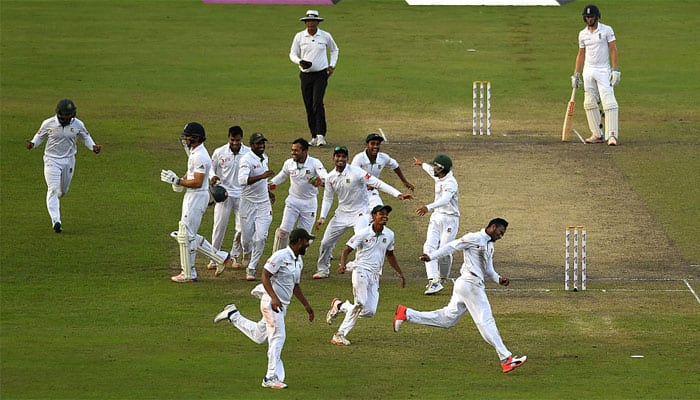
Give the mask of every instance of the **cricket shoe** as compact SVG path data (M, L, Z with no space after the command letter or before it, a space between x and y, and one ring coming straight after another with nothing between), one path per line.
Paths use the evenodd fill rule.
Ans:
M329 325L333 323L335 320L340 310L339 309L342 302L339 298L334 298L331 303L331 306L328 312L326 317L326 321Z
M207 270L215 270L217 267L216 263L212 260L211 259L207 266Z
M444 286L440 283L440 279L430 280L429 282L424 293L426 295L430 295L435 294L443 290Z
M345 337L343 333L338 332L333 335L333 336L331 340L331 343L338 346L348 346L352 343L346 338Z
M607 142L608 146L615 146L617 145L617 141L615 137L611 135Z
M585 139L585 143L590 144L604 143L605 142L604 138L596 134L592 134L589 138Z
M309 146L317 146L318 141L316 137L313 137L309 143Z
M246 280L249 281L255 281L256 279L255 274L255 270L251 269L246 269Z
M288 385L278 379L277 376L274 376L270 378L264 377L262 381L262 387L266 388L279 389L284 389L288 388Z
M224 320L228 320L231 321L230 317L236 313L238 312L238 311L234 303L230 303L225 306L223 310L214 317L213 322L213 323L217 323Z
M329 270L319 270L311 277L314 279L324 279L329 277L330 275L330 274Z
M324 135L317 135L317 141L316 146L321 147L327 145L327 143Z
M185 274L184 273L180 273L179 275L171 277L171 281L178 283L197 282L198 279L196 275L191 276L190 278L186 278Z
M242 265L242 264L239 258L241 256L239 255L234 255L233 257L232 255L231 268L234 269L240 269Z
M53 226L53 231L54 229L55 233L61 233L62 231L62 225L60 221L57 221Z
M223 263L219 265L216 265L216 269L215 274L216 277L220 276L224 271L227 265L230 265L231 263L232 258L230 253L227 253L227 255Z
M524 364L527 360L527 356L517 357L509 356L507 360L501 364L503 372L507 373Z
M402 306L404 305L399 304L395 312L393 327L394 332L397 333L401 324L407 320L406 312L407 308L408 307Z

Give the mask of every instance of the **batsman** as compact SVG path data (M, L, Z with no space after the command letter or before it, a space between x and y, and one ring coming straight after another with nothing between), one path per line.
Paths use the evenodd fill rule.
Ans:
M230 254L224 251L218 251L202 236L197 233L208 204L210 195L208 178L211 167L211 159L203 143L206 139L205 131L202 125L196 122L191 122L186 125L181 134L181 141L188 156L188 166L186 176L180 177L172 170L161 170L161 180L172 185L173 191L180 192L187 188L183 199L181 217L178 230L171 233L172 237L176 239L179 245L182 272L178 275L171 277L172 281L179 283L194 282L198 280L195 264L196 251L199 251L216 262L217 266L217 275L222 271L226 264L230 263ZM225 193L214 193L215 200L219 202L225 200Z

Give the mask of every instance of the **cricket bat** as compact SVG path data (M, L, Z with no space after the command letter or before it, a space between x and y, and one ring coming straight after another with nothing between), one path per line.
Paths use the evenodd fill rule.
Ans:
M568 104L564 120L562 132L562 141L568 141L570 133L572 128L574 111L575 103L575 97L577 88L573 88L570 100Z

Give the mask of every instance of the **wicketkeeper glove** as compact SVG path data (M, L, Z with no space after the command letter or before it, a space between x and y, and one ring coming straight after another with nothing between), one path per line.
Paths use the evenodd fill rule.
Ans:
M612 86L615 86L620 83L621 79L621 71L620 73L617 69L613 69L611 72L610 77L610 81Z
M580 73L575 73L575 74L571 76L572 89L573 88L579 88L581 83Z
M174 185L179 185L180 181L180 179L175 172L174 172L170 170L162 170L161 173L161 181Z
M303 69L307 69L311 68L312 64L312 62L303 60L302 59L299 63L299 64Z
M210 186L210 191L215 201L215 202L219 203L224 201L227 199L228 195L226 188L220 185L213 185L215 186Z

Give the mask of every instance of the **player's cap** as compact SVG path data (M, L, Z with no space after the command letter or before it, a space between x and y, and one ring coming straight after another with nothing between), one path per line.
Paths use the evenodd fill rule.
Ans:
M314 236L310 234L304 229L299 228L292 231L289 236L289 242L292 243L296 243L298 240L303 239L312 240L316 238Z
M388 205L377 205L372 209L371 214L373 215L385 209L388 215L392 210L392 207Z
M249 142L251 144L257 144L268 141L263 135L264 134L260 133L256 132L251 135Z
M306 14L304 17L300 18L300 21L314 20L319 21L323 21L324 19L320 17L319 18L319 14L317 10L307 10Z
M371 141L376 140L380 142L384 141L384 138L378 134L376 133L370 133L366 138L366 143L368 143Z
M333 155L335 155L339 153L345 153L345 155L348 155L349 153L347 147L343 146L336 146L334 149Z

